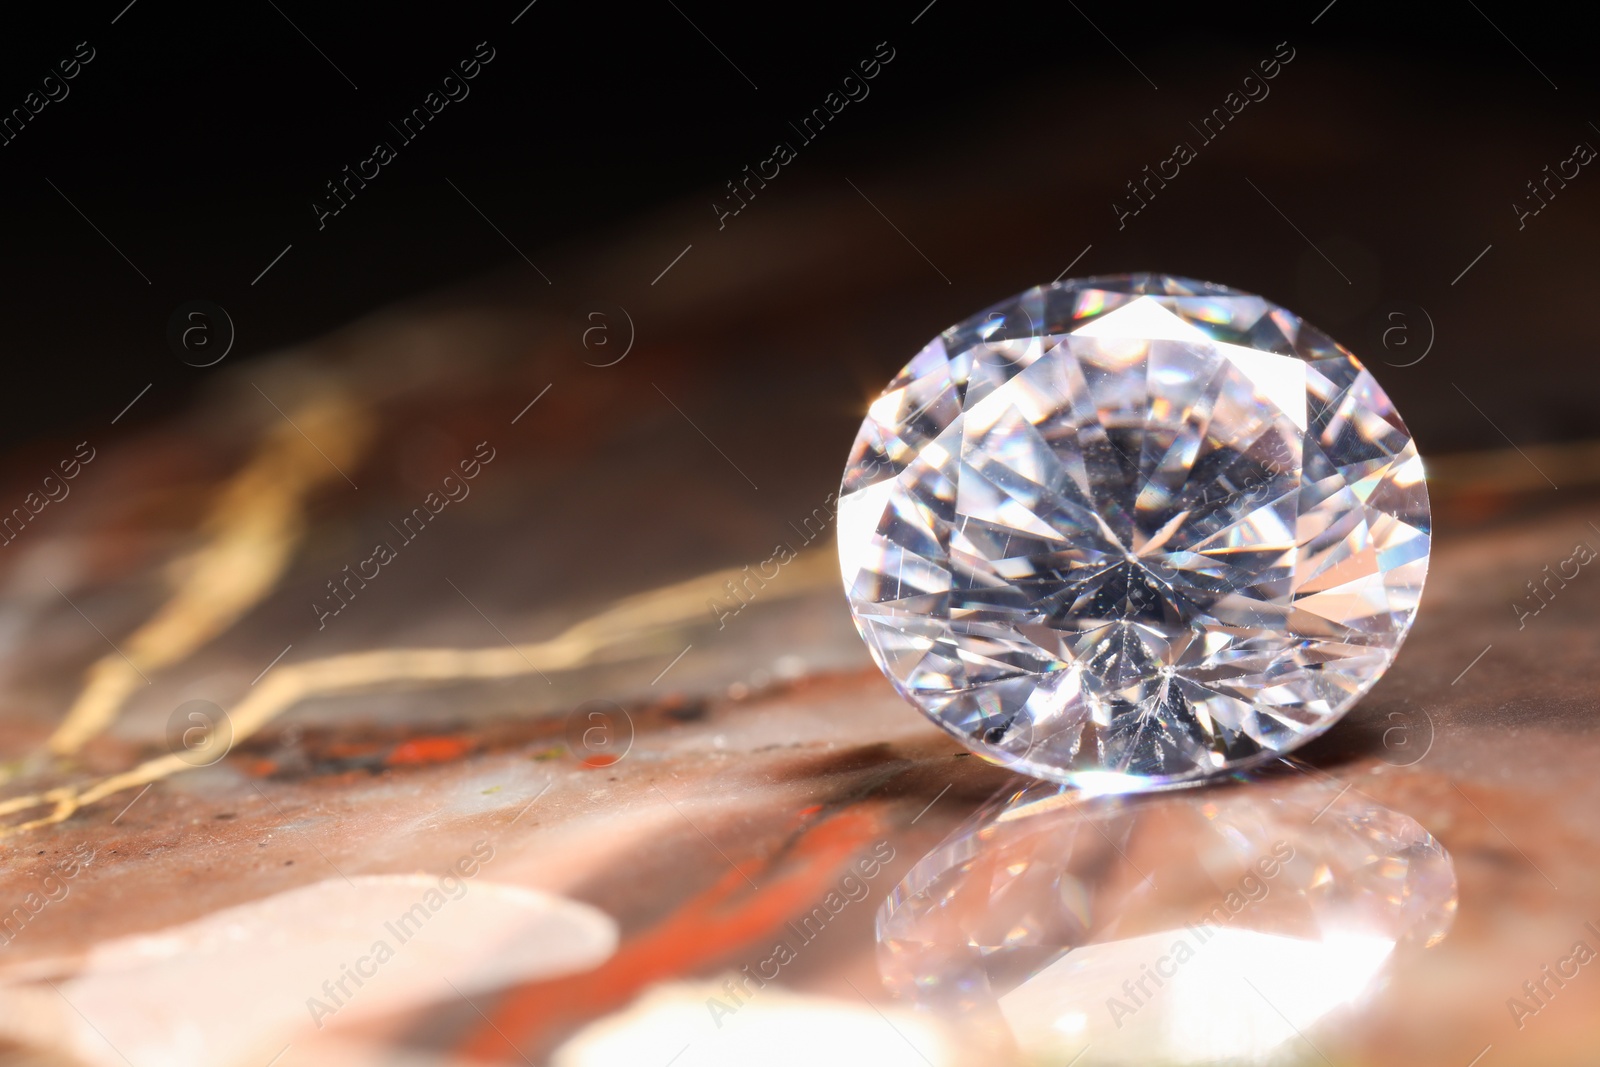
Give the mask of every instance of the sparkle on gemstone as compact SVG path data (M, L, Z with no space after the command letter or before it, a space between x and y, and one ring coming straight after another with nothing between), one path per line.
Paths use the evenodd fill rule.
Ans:
M1255 295L1185 278L1140 274L1065 281L1038 287L949 328L913 358L872 405L851 452L837 507L841 572L854 618L876 661L904 696L980 755L1020 770L1098 791L1125 791L1176 784L1270 760L1322 731L1370 688L1392 660L1414 617L1428 564L1429 512L1421 460L1387 396L1355 356L1296 315Z

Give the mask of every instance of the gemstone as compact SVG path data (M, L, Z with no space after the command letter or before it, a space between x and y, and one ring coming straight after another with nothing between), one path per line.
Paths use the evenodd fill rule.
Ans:
M871 406L850 454L836 509L841 572L854 619L876 662L903 696L980 756L1094 793L1174 786L1271 760L1323 731L1370 688L1391 662L1413 620L1426 573L1430 517L1422 465L1412 439L1384 392L1353 354L1292 313L1258 296L1203 282L1150 273L1063 281L1031 290L952 326L915 355Z
M1310 778L1214 791L1091 797L1042 781L995 800L914 865L879 907L876 926L880 972L890 991L953 1025L975 1044L973 1060L1092 1065L1293 1063L1366 1062L1368 1056L1335 1054L1335 1044L1394 968L1395 956L1417 953L1447 936L1457 908L1457 881L1450 854L1412 818L1379 805L1342 783Z

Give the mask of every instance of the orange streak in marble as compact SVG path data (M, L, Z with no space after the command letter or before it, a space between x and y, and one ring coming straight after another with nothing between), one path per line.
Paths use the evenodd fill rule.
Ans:
M616 1010L650 984L708 968L776 931L784 922L815 904L833 885L841 866L883 831L876 814L852 808L803 833L786 857L781 875L753 893L742 870L730 870L707 889L688 899L671 917L627 940L605 964L585 974L522 985L506 991L486 1022L470 1031L458 1050L466 1056L493 1060L504 1056L507 1037L518 1043L543 1037L564 1024L578 1024Z
M460 737L434 736L411 739L397 745L384 761L388 765L418 764L446 762L458 759L471 751L474 746L470 738Z

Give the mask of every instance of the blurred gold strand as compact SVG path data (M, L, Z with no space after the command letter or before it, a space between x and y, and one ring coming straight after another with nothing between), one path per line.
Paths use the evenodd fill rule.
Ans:
M727 585L746 578L746 568L730 568L626 598L545 641L512 647L477 649L386 649L346 654L279 667L229 713L235 743L249 737L286 710L308 698L350 693L396 683L432 684L508 678L537 673L555 673L657 651L664 638L685 627L716 621L711 605L727 602ZM9 827L0 827L0 838L63 821L81 808L119 792L151 783L193 767L175 755L166 755L82 787L65 786L0 802L0 816L46 805L53 807L47 815ZM839 580L838 564L830 547L801 553L756 593L755 602L785 599L835 585Z
M306 527L305 502L312 490L338 476L333 465L353 462L370 436L370 425L340 397L324 393L292 416L325 451L321 456L288 424L273 428L250 462L225 486L204 525L208 541L177 564L178 582L173 596L128 641L129 660L154 670L177 663L229 626L268 593L281 576ZM728 605L728 583L739 584L747 570L730 568L627 598L545 641L513 647L478 649L379 649L283 666L230 713L235 742L247 738L288 709L309 698L351 693L399 683L438 684L566 671L603 662L633 658L682 627L715 619L714 605ZM1440 456L1428 461L1430 481L1446 494L1482 490L1511 492L1542 488L1549 478L1573 486L1600 483L1600 441ZM193 766L169 754L81 787L69 785L0 802L0 816L49 805L49 814L0 830L1 837L63 821L81 808L122 791L150 784ZM106 656L91 667L87 685L47 745L52 754L71 754L112 723L127 696L143 678L119 656ZM761 591L760 598L785 599L837 582L837 566L828 549L803 552Z
M1456 453L1424 459L1430 486L1446 495L1457 492L1514 492L1549 489L1552 482L1561 487L1579 487L1600 483L1600 441L1582 441L1564 444L1545 444L1467 453Z
M343 480L335 466L352 465L372 435L371 423L341 392L324 390L292 411L293 422L275 421L247 463L223 487L202 524L203 543L173 564L174 588L168 600L122 644L127 657L112 652L90 666L84 686L64 719L45 744L49 754L71 755L112 724L130 693L147 680L140 674L177 664L234 623L274 588L307 528L306 505L310 494L331 480Z

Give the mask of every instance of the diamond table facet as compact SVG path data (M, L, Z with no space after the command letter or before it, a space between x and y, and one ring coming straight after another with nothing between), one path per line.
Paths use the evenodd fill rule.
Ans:
M1390 663L1413 620L1427 568L1430 517L1421 461L1410 435L1382 390L1353 354L1287 310L1249 293L1167 275L1141 274L1065 281L1038 287L949 328L917 354L874 402L851 451L837 511L842 576L854 618L875 659L902 695L987 760L1094 791L1129 791L1178 784L1264 762L1321 733L1372 686Z

